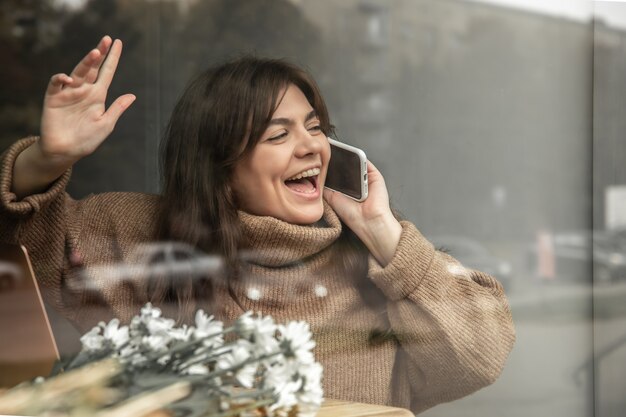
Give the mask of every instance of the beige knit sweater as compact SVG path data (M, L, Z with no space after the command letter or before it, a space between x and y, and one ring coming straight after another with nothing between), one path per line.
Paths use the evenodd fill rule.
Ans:
M440 403L463 397L495 381L501 372L515 339L510 311L501 285L492 276L463 268L456 260L434 248L410 222L401 222L403 230L397 251L391 262L383 269L371 259L368 274L356 280L345 277L330 260L342 227L337 215L326 205L324 215L327 227L292 225L273 218L241 214L245 239L253 251L253 259L229 294L222 285L216 286L218 308L212 309L218 319L230 321L248 309L271 315L278 321L304 319L310 323L317 343L316 356L324 367L324 390L327 398L393 405L419 412ZM141 283L122 285L109 279L92 278L99 301L74 282L78 279L68 259L79 253L85 266L112 265L127 258L137 244L150 241L155 235L155 213L158 197L140 193L106 193L75 201L63 191L71 173L66 173L45 192L18 200L10 191L13 164L17 155L36 139L29 138L16 143L4 154L0 174L0 241L24 244L28 248L47 302L84 330L99 320L117 316L128 321L141 302ZM360 286L370 286L385 298L386 310L378 311L365 302ZM374 341L370 338L371 329L391 328L392 337Z

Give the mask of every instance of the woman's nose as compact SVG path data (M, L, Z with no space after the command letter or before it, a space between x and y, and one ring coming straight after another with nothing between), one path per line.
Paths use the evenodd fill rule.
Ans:
M323 133L319 132L316 134L311 134L311 132L305 129L298 139L298 145L296 151L296 156L303 157L312 154L316 154L320 153L323 149L323 145L322 140L326 139Z

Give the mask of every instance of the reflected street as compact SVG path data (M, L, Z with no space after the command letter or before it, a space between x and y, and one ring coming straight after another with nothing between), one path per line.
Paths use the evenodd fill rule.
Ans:
M595 323L591 323L591 287L583 285L548 283L535 283L524 287L518 286L510 297L517 333L517 341L502 376L494 385L464 399L429 410L422 415L429 417L473 416L487 417L494 416L520 417L535 416L568 417L621 417L626 406L623 385L621 381L626 370L626 319L626 283L596 287L594 295ZM592 372L595 372L596 398L593 397ZM590 359L595 352L595 370L589 368ZM608 346L615 347L602 355ZM594 400L596 405L595 415L593 411Z

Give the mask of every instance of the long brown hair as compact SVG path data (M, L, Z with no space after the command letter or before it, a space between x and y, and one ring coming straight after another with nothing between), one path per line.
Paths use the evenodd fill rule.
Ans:
M257 58L248 56L208 69L190 82L174 109L160 148L160 164L163 188L158 218L159 239L184 242L212 254L220 255L225 261L225 268L221 278L227 281L237 278L241 237L237 201L230 185L235 165L252 151L266 129L286 87L292 84L300 89L316 112L323 132L328 136L334 133L326 106L316 82L306 71L282 60ZM383 315L387 301L380 291L371 281L362 279L367 273L368 251L356 235L343 223L342 234L335 247L333 264L340 265L346 277L353 279L365 303ZM153 301L176 301L176 313L181 321L188 320L194 315L196 299L210 299L215 276L202 280L194 278L169 282L168 277L155 277L151 291ZM374 329L373 340L386 337L385 330Z
M323 132L329 136L333 130L325 103L313 78L304 70L283 60L258 58L247 56L206 70L190 82L173 110L160 150L160 170L162 177L162 197L158 217L159 239L186 242L206 252L223 256L227 268L227 277L236 272L237 254L240 243L240 228L237 203L231 185L231 180L236 163L246 157L255 146L266 129L286 87L293 84L301 90L317 114ZM183 286L188 294L177 294L179 304L192 296L190 286Z

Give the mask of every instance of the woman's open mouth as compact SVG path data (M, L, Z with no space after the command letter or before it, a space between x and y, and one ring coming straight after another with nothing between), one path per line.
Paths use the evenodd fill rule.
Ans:
M304 194L314 194L318 189L318 177L320 172L320 168L313 168L302 172L284 181L285 185L291 190L297 193Z

